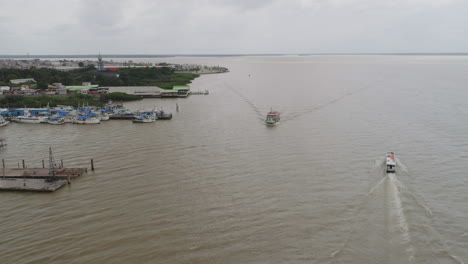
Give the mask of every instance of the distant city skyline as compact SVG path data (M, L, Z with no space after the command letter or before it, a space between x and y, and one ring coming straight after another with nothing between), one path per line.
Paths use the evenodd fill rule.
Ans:
M50 0L33 1L29 0L6 1L0 0L0 36L0 55L80 55L105 54L206 55L293 54L416 53L468 53L468 1L458 0L284 0L182 0L178 1L146 0L72 0L68 1Z

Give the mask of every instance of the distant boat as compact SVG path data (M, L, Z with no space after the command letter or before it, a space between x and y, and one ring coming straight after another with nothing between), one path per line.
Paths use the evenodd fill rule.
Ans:
M10 121L7 121L4 117L0 115L0 127L8 125Z
M155 117L154 116L150 116L145 114L140 114L142 115L135 116L132 120L133 123L151 123L155 121Z
M50 118L49 117L48 124L59 125L60 125L65 123L65 119L63 117L59 116L55 116Z
M158 120L168 120L172 119L172 113L166 113L161 107L161 109L154 111Z
M102 121L106 121L110 119L109 115L106 113L101 113L103 114L99 115L99 119Z
M48 121L48 117L44 116L18 116L14 118L13 121L21 123L47 123Z
M272 111L268 112L266 117L265 122L268 125L273 125L280 121L280 113L276 111Z
M396 165L395 156L393 152L387 152L386 157L386 172L389 173L395 173L396 167Z
M74 119L73 124L100 124L100 119L99 119L95 117L81 116L77 116L75 120Z

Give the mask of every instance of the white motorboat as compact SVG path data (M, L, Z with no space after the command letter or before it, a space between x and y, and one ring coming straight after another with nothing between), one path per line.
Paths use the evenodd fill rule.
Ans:
M132 122L137 123L151 123L155 121L156 119L156 115L153 113L155 112L145 112L141 114L134 117L134 119L132 119Z
M100 124L100 119L95 117L79 116L73 121L73 124Z
M48 117L46 116L18 116L14 118L13 117L13 121L21 123L47 123L48 121Z
M0 115L0 127L8 125L10 121L6 120L3 116Z
M99 119L102 121L106 121L110 119L109 115L106 113L102 113L104 114L99 115Z
M386 172L389 173L395 173L396 169L396 165L395 156L393 152L387 152L386 157Z

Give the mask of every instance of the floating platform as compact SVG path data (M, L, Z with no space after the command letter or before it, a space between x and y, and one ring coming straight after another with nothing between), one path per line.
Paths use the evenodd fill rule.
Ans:
M52 192L62 187L71 181L71 180L76 178L87 172L87 168L61 168L55 169L55 176L49 176L49 169L45 168L2 168L0 171L0 191L29 191L48 192Z

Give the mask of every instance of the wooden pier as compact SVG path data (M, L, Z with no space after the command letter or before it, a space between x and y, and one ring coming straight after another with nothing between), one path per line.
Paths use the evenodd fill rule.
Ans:
M52 192L71 182L71 180L80 176L87 172L87 168L59 168L55 169L55 175L51 176L49 168L2 168L0 171L0 190L5 191L29 191Z
M18 164L18 168L8 168L4 165L6 160L2 159L2 167L0 170L0 191L27 191L48 192L52 192L67 184L70 184L72 179L74 179L82 175L87 172L87 168L64 168L62 159L59 164L56 164L53 157L51 148L49 148L49 168L45 168L44 160L42 160L42 164L43 168L26 168L24 159L22 162L23 168L19 168L19 162ZM91 158L91 170L94 170L94 160Z

